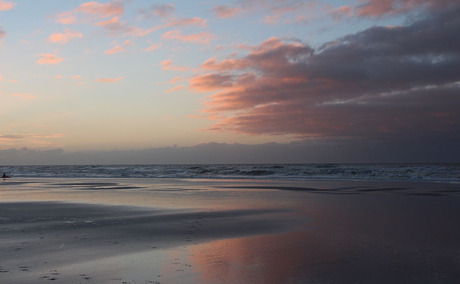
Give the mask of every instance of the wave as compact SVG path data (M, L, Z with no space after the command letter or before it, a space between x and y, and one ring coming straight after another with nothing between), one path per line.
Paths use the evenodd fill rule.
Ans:
M81 165L29 166L6 166L0 167L0 171L8 173L14 177L93 178L184 178L225 179L282 179L305 180L379 180L443 182L460 183L460 164L271 164L269 165Z

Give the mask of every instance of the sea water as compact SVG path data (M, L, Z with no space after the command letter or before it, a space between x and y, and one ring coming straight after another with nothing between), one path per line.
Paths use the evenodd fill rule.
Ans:
M183 178L216 179L270 179L293 180L355 180L400 181L415 181L460 183L460 162L451 164L246 164L242 165L228 164L217 165L213 164L166 165L45 165L11 166L0 166L0 172L8 173L11 177L38 177L69 178Z

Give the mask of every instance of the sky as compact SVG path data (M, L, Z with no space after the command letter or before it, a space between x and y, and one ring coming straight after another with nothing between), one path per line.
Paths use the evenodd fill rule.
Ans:
M103 1L49 0L44 1L0 0L0 164L35 163L127 163L326 162L460 162L460 40L460 2L452 0L302 0L164 1L128 0Z

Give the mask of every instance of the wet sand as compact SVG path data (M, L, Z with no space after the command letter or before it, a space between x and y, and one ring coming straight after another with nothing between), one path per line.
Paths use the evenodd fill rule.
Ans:
M0 283L142 283L456 283L460 277L460 229L458 225L460 214L460 186L448 184L334 181L193 180L165 179L16 179L0 181Z

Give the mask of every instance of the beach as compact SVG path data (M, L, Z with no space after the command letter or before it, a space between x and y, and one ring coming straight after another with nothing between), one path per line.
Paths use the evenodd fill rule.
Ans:
M444 183L365 181L318 181L223 179L87 178L16 178L0 180L0 283L130 283L456 283L460 277L460 229L458 225L460 214L460 185Z

